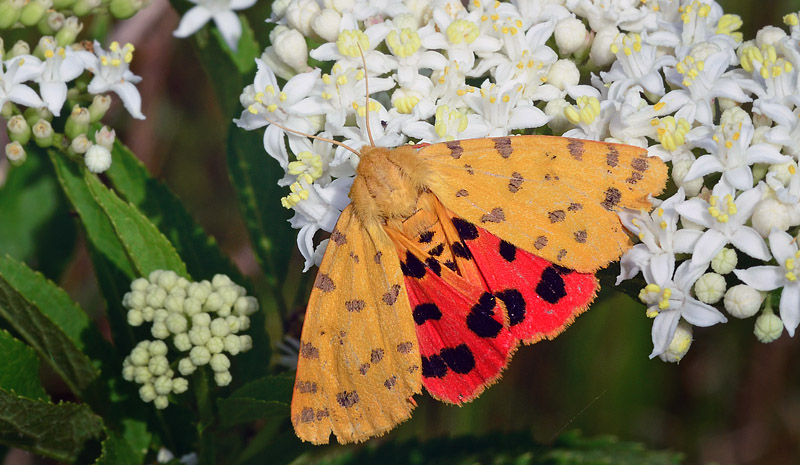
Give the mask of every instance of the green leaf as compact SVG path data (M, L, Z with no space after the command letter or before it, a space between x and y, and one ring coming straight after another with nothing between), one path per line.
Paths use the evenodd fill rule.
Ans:
M212 33L215 37L219 46L228 56L235 65L240 75L245 75L251 72L255 69L255 58L261 55L262 49L256 39L253 31L246 17L240 14L239 16L242 26L242 34L238 42L236 51L231 50L226 44L224 39L217 28L212 28ZM241 89L236 90L241 92Z
M626 465L675 465L682 462L682 454L668 451L652 451L637 443L621 442L612 437L584 438L577 432L570 432L557 439L554 444L547 445L536 442L528 432L498 433L489 435L434 439L423 442L416 440L401 442L373 442L355 451L348 449L334 456L324 457L315 464L340 465L366 463L380 463L386 465L409 465L435 463L439 465L470 465L478 463L497 465L597 465L605 464Z
M66 292L55 284L22 263L17 262L9 257L0 257L0 275L10 283L21 294L28 300L36 303L41 312L63 332L77 349L85 353L95 360L111 360L107 357L115 352L111 346L103 337L80 306L72 300Z
M226 273L233 281L248 288L252 293L252 288L233 263L223 254L213 237L207 235L195 221L177 197L162 183L152 178L142 163L123 145L116 143L112 151L114 162L106 173L114 185L116 192L139 209L172 243L181 257L186 263L189 273L197 279L211 279L215 273Z
M5 183L0 190L0 255L8 254L15 258L32 264L51 278L57 278L71 257L77 235L75 227L53 171L43 154L34 152L23 165L11 169Z
M89 451L85 450L88 441L101 438L103 433L103 421L84 404L62 403L56 404L24 398L0 389L0 442L20 448L64 462L75 462Z
M48 396L41 384L38 377L39 369L39 360L34 350L22 342L16 339L8 332L0 329L0 365L2 369L0 373L0 389L32 399L49 400Z
M248 383L236 391L228 398L219 399L217 403L222 425L226 427L241 423L272 416L288 416L291 396L294 383L293 377L281 376L268 376Z
M274 289L280 288L285 280L289 261L295 248L296 235L287 223L291 212L280 205L280 198L287 193L276 182L284 174L279 164L265 154L261 135L257 132L248 132L232 125L228 136L228 164L233 186L235 187L256 255L270 283ZM282 300L280 293L276 292L275 297Z
M129 443L120 435L113 431L106 430L106 438L103 440L101 454L94 463L96 465L139 465L143 462L144 456L140 451L134 451Z
M25 341L37 351L41 359L50 365L76 395L81 396L87 388L98 375L90 360L73 342L70 338L39 306L38 302L28 300L27 296L22 294L4 275L0 275L0 317L4 318Z
M146 276L153 271L161 269L174 271L181 276L188 277L185 265L175 249L163 234L143 215L135 207L119 198L115 193L104 186L96 176L84 170L84 179L97 203L102 207L113 227L116 235L122 244L138 276Z

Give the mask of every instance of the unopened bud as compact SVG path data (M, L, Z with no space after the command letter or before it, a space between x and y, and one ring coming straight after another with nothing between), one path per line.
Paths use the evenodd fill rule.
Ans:
M39 31L44 35L53 35L63 27L65 23L65 16L61 13L57 11L52 11L45 15L38 24Z
M675 331L673 338L665 352L659 355L659 356L663 361L675 363L679 362L685 355L688 351L692 342L692 326L684 321L680 321Z
M24 41L18 40L12 47L8 52L5 59L9 59L20 56L25 55L30 55L30 46Z
M281 61L300 72L306 71L308 67L308 51L305 39L301 33L294 29L286 28L280 33L276 35L273 44L276 53Z
M32 26L38 23L45 15L48 9L52 7L52 0L30 0L22 9L19 21L26 26Z
M587 31L585 25L581 20L574 17L570 17L559 21L555 28L554 33L555 40L561 56L569 55L577 51L586 44Z
M327 8L319 12L314 18L311 23L312 30L320 37L330 42L334 42L337 40L339 31L339 25L341 21L341 17L339 13L333 9Z
M55 36L59 46L65 47L74 43L78 35L83 28L83 24L74 15L65 20L63 27L59 30L57 32Z
M53 9L56 10L64 10L69 8L74 4L76 0L53 0Z
M50 123L50 122L44 119L41 119L33 125L32 130L35 144L43 149L53 145L54 132Z
M78 0L73 4L72 10L75 15L80 17L85 16L91 13L98 7L102 4L100 0Z
M103 126L100 130L95 133L95 143L105 148L112 151L115 140L115 132L113 129L109 129L107 126Z
M782 320L770 310L766 309L756 320L754 333L758 340L763 343L769 343L774 341L779 338L783 331L784 327Z
M75 154L85 154L89 149L92 145L92 142L87 138L85 134L80 134L72 140L70 144L70 150Z
M0 3L0 29L8 29L15 25L19 19L24 5L24 0L5 0Z
M615 54L611 51L611 47L619 32L617 28L613 26L609 26L602 29L596 33L591 47L589 56L593 63L601 68L611 64L616 58Z
M109 4L109 10L114 17L118 19L126 19L131 17L143 8L144 4L144 0L111 0Z
M90 114L88 109L75 105L65 124L65 135L72 139L76 138L79 134L84 134L88 131L90 122Z
M90 122L95 123L101 120L106 113L110 107L111 103L111 97L106 95L96 95L93 100L88 109L90 114Z
M9 161L11 165L16 167L22 165L25 161L27 157L26 153L24 149L20 143L15 141L10 143L6 145L5 150L6 156Z
M23 116L19 115L15 115L8 120L7 127L9 138L12 142L18 142L23 145L29 141L31 136L31 131L30 127Z

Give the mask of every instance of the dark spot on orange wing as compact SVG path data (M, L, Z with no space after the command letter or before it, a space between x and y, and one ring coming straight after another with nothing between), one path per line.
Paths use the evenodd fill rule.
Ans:
M454 261L450 260L448 260L444 262L444 265L452 271L455 272L458 272L457 265Z
M349 254L349 255L356 264L358 264L360 261L359 256L355 254L355 253L351 251Z
M609 187L605 193L605 200L601 204L605 209L609 211L613 211L616 206L620 201L621 197L621 194L619 190L613 187Z
M463 149L459 141L449 141L444 144L451 150L450 155L455 159L459 159L463 153Z
M307 381L298 381L295 386L296 390L300 393L310 393L312 394L317 392L317 385L315 382Z
M482 223L490 222L499 223L505 221L505 216L503 210L499 207L495 207L488 213L483 215L480 219Z
M452 222L459 236L463 240L475 240L478 236L478 231L475 225L461 218L453 218Z
M319 350L310 343L306 343L301 341L299 355L304 358L311 359L319 359Z
M613 168L617 166L619 162L619 152L614 145L608 145L608 151L606 155L606 161L607 165Z
M467 164L465 164L464 167L468 174L470 175L474 175L474 171L471 165Z
M455 194L456 197L466 197L470 195L466 189L459 189Z
M377 349L373 349L371 352L371 357L370 359L371 363L376 364L380 362L383 359L384 355L384 350L379 348Z
M403 354L407 354L411 352L413 348L413 343L411 342L405 342L397 345L397 350L398 352Z
M435 257L441 256L444 250L444 246L443 243L440 243L428 250L428 254L432 256L437 256Z
M391 390L395 385L397 380L397 376L391 376L393 377L387 379L384 383L384 386L389 390Z
M649 161L645 158L640 158L635 158L631 161L631 165L634 170L641 172L643 172L647 170L649 166Z
M567 147L570 155L576 160L581 162L584 151L584 145L583 141L576 139L570 139Z
M570 203L569 208L568 206L568 211L578 211L582 209L583 208L582 204L578 203Z
M412 366L408 368L408 373L412 374L419 370L419 366L417 365L412 365Z
M319 289L325 292L330 292L335 289L335 285L332 279L326 274L320 272L317 275L315 280L314 287Z
M345 302L345 307L348 312L361 312L365 308L366 304L364 300L357 299L359 300L350 300Z
M316 417L318 421L324 418L329 417L329 413L326 407L325 409L318 410L316 413Z
M411 251L407 251L406 256L406 260L401 262L401 270L405 276L420 279L424 277L426 272L426 268L424 263L417 258Z
M545 236L539 236L534 243L534 247L538 250L540 250L546 246L547 246L548 242L548 238Z
M314 421L315 419L315 415L313 409L309 407L305 407L307 408L303 408L300 414L300 421L303 423L309 423Z
M343 407L347 408L351 407L357 403L358 403L359 399L358 393L355 391L347 392L349 391L343 391L335 395L336 399L339 404Z
M432 231L426 231L422 233L421 233L418 239L419 244L420 243L430 243L432 240L434 236L434 232Z
M509 157L513 151L511 139L508 137L503 137L499 138L494 139L495 150L504 158L509 158Z
M556 223L564 221L566 215L564 211L562 210L556 210L548 213L548 217L551 223Z
M382 297L382 301L388 305L394 305L396 302L400 292L400 285L396 284L391 287L389 292L385 293Z
M371 365L368 363L364 363L359 367L359 371L361 375L366 375Z
M381 262L382 252L378 251L375 255L374 258L374 262L377 264L381 264Z
M585 243L587 239L587 232L584 230L579 230L581 231L576 231L574 234L575 241L579 243Z
M567 250L563 249L561 249L558 253L556 258L557 258L558 261L564 260L563 259L567 254Z
M441 265L437 259L433 257L430 257L426 258L425 263L431 271L433 271L437 276L441 276Z
M634 185L639 181L643 179L644 176L639 172L638 171L634 171L633 173L632 171L630 177L626 179L626 183Z
M336 245L340 245L340 246L348 242L345 234L341 233L338 229L334 229L334 230L331 235L331 241L333 241Z
M519 191L524 180L521 174L517 172L511 174L511 178L508 184L508 189L511 193L515 193Z

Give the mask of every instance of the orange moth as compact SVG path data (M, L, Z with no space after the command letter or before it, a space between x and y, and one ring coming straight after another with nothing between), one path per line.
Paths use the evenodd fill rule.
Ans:
M620 208L651 209L649 198L664 190L667 171L662 160L648 157L644 149L624 145L547 136L513 136L444 142L421 147L405 146L394 148L366 146L360 150L356 177L349 195L352 201L343 211L333 232L312 289L303 327L290 419L299 438L317 444L327 443L332 432L340 443L359 442L386 432L409 417L423 385L436 398L456 405L473 399L498 378L519 343L531 343L556 336L590 305L599 287L594 272L616 260L632 245L615 212Z

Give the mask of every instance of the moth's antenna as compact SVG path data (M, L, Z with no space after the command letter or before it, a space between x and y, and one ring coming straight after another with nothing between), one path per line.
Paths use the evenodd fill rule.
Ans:
M373 139L369 122L370 106L370 96L368 84L368 72L365 57L362 50L361 45L357 43L358 47L362 60L364 68L365 76L365 87L366 99L365 114L365 118L367 133L371 146L376 146Z
M359 156L360 156L358 151L338 141L332 139L314 135L309 134L289 128L265 118L269 123L278 127L288 132L318 140L325 141L344 148Z

